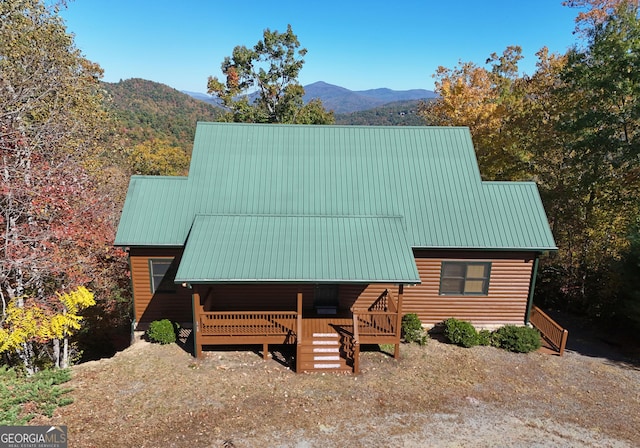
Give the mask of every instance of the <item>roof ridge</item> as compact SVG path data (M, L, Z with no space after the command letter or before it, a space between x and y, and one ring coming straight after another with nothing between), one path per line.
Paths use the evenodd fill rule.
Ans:
M293 217L310 218L398 218L405 219L404 215L377 215L367 214L363 215L359 214L356 215L352 214L297 214L277 213L273 214L267 213L196 213L194 217L203 216L228 216L251 217L285 217L289 218Z

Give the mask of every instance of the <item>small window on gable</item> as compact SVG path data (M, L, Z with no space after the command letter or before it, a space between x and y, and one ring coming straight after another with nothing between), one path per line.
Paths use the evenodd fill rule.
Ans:
M443 261L441 268L440 291L440 295L488 295L491 262L475 262Z
M173 258L160 258L158 259L149 259L149 265L151 281L151 292L154 293L159 290L166 292L175 292L175 286L172 281L175 277L175 269L172 269Z

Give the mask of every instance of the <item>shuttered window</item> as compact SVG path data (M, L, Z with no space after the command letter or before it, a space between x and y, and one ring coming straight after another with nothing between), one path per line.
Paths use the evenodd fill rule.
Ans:
M491 262L471 262L447 261L442 263L441 269L440 290L440 295L488 295Z
M175 276L175 269L172 269L173 258L160 258L158 259L149 259L149 266L151 282L151 292L154 293L159 290L166 292L175 292L175 286L172 281ZM173 278L169 278L172 274L173 274Z

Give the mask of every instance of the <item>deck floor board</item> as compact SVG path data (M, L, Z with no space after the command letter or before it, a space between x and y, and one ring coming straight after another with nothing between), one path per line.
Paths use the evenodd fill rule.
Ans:
M334 326L340 326L353 325L353 319L333 316L328 316L326 317L309 317L307 318L303 317L303 340L311 338L315 332L323 334L332 333L337 333Z

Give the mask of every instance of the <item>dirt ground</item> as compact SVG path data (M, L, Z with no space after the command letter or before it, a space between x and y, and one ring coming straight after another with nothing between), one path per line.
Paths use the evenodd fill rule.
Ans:
M159 346L140 341L111 358L74 366L71 386L74 403L58 410L52 419L31 423L68 425L70 447L362 447L422 447L426 446L465 447L522 446L631 447L640 445L640 363L629 358L593 356L571 350L562 357L533 353L515 354L489 347L461 348L431 339L426 347L402 345L400 362L380 351L362 353L360 375L328 374L295 374L283 363L286 357L274 352L274 359L264 361L253 351L207 351L205 360L197 360L177 345Z

